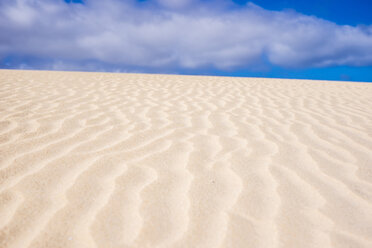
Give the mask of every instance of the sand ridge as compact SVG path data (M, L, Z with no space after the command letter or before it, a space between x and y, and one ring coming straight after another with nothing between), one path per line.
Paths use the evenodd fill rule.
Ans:
M372 84L343 82L247 78L137 74L125 74L0 70L0 247L173 247L177 248L198 247L302 247L372 247Z

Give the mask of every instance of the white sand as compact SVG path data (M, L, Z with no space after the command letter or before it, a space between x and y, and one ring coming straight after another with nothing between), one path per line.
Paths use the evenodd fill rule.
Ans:
M34 247L100 247L165 247L186 248L203 247L282 248L372 247L372 84L317 81L243 78L59 72L16 71L0 70L0 247Z

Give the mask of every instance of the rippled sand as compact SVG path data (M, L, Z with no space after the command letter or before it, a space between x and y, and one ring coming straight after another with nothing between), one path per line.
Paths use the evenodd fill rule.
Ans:
M118 247L182 247L186 248L203 247L282 248L372 247L372 84L360 83L244 78L59 72L16 71L0 70L0 247L65 247Z

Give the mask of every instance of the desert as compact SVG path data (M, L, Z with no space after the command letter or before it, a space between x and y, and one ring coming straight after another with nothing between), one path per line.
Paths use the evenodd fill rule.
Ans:
M372 247L372 84L352 82L178 75L5 70L0 70L0 248L83 247L140 247L242 247L247 248Z

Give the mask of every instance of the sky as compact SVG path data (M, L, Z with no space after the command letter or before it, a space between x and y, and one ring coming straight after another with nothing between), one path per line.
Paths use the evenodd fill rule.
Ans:
M372 82L372 9L371 0L314 0L310 1L290 0L104 0L0 0L0 69L21 69L153 73L232 76L312 79Z

